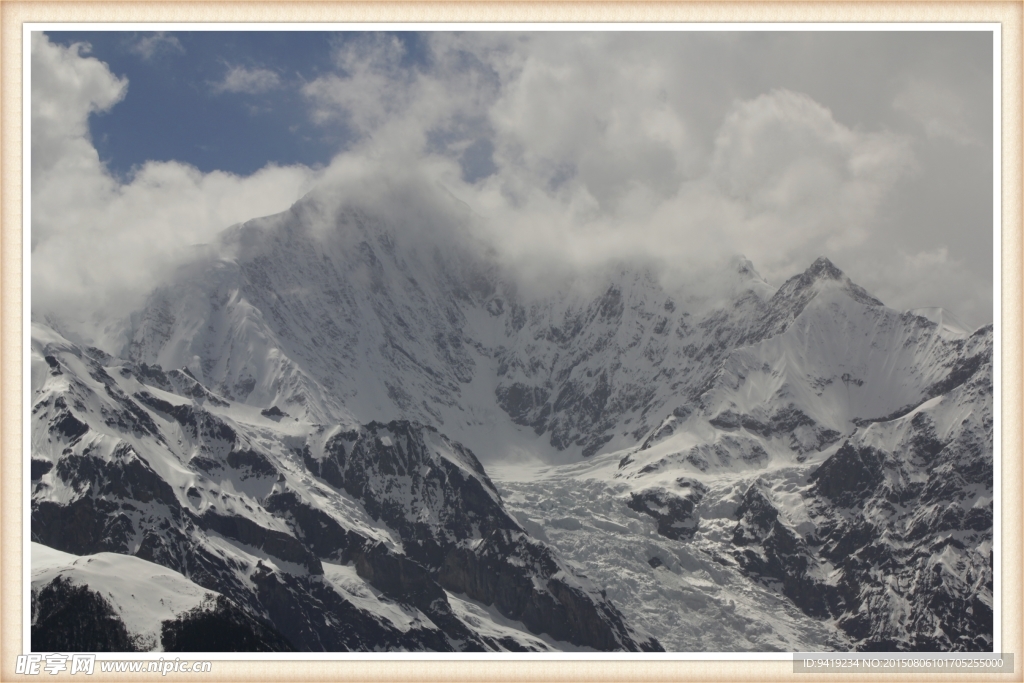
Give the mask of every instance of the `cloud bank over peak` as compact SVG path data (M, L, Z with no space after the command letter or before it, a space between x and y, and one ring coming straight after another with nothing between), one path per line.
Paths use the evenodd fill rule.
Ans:
M32 57L32 177L31 200L33 314L56 314L71 324L84 324L129 310L188 255L190 245L206 242L223 228L251 217L281 211L310 187L316 173L305 167L278 167L270 165L250 177L218 172L203 174L190 166L174 162L150 162L137 169L126 182L108 173L88 135L88 116L112 108L124 95L129 83L112 75L104 64L87 55L83 46L59 47L39 33L34 33Z
M851 123L808 93L787 87L741 88L699 66L714 56L738 79L745 71L728 60L738 49L736 36L668 33L438 33L419 34L413 43L390 34L358 34L336 43L332 70L300 85L308 110L299 114L344 143L328 168L267 166L251 177L206 173L176 162L148 162L123 182L107 173L88 137L88 117L117 105L129 86L80 48L61 48L37 33L33 47L33 295L37 310L116 310L135 303L188 253L189 245L208 241L230 224L281 211L315 186L319 197L368 197L410 187L448 192L470 211L475 232L510 266L530 277L557 270L590 268L627 258L655 265L666 277L695 278L743 253L774 286L824 253L860 284L895 308L945 305L970 324L984 323L991 306L991 285L962 264L944 241L918 237L890 243L895 230L891 206L922 171L922 139L890 126ZM402 193L402 219L415 224L420 201L436 217L439 205L419 191Z

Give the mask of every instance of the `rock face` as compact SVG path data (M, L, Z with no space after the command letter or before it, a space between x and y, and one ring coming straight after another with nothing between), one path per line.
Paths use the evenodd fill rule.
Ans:
M756 485L750 487L736 513L739 519L734 532L735 557L749 574L761 580L781 582L782 592L809 615L832 619L864 650L981 651L992 648L992 531L991 366L989 360L947 393L926 401L899 418L876 422L844 443L809 475L802 498L814 527L803 534L785 521L785 512ZM985 358L990 337L985 330L968 340L968 350Z
M659 534L672 539L679 540L691 537L696 533L699 522L697 508L708 488L696 480L681 480L679 483L685 492L683 494L656 489L647 489L631 494L628 506L635 511L649 515L657 521L657 530Z
M618 612L602 595L596 600L594 588L561 563L550 548L530 538L522 531L496 530L477 542L464 543L447 557L440 573L440 580L447 588L496 607L504 616L521 621L531 630L545 632L560 640L600 650L661 651L661 645L652 636L640 642Z
M386 524L398 534L408 555L424 566L436 570L442 563L446 554L459 539L478 538L496 529L519 530L519 526L503 509L500 498L473 452L429 427L406 421L393 421L387 424L371 423L359 429L335 433L325 439L322 446L316 443L303 449L303 460L309 470L334 487L344 491L362 502L371 518Z
M31 637L32 649L38 651L81 652L131 652L139 649L136 639L131 636L124 624L107 601L85 586L75 586L65 579L58 578L32 593L32 620Z
M582 647L605 650L659 648L655 639L635 633L595 587L576 579L549 548L529 538L507 510L474 453L430 427L407 421L330 428L293 420L282 433L280 415L236 404L191 379L176 385L159 367L141 367L89 352L40 327L37 343L49 370L36 378L32 539L65 557L110 553L167 568L189 586L216 595L163 621L159 633L142 639L121 630L105 599L90 588L99 580L91 574L69 588L58 579L40 588L40 642L75 641L98 623L110 624L106 647L184 649L203 639L209 649L326 650L544 650L552 647L534 633ZM518 543L546 561L542 566L510 563L504 570L507 584L470 587L458 578L482 571L477 555L466 552L467 544L502 533L515 533ZM450 590L522 624L521 629L466 620L451 605ZM59 601L73 602L85 625L60 634ZM561 574L546 571L553 562Z

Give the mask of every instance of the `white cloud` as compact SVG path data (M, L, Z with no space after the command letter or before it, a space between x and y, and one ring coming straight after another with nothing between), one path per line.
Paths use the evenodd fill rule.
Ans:
M710 177L739 215L719 228L732 239L733 247L746 253L761 268L775 277L792 271L819 253L837 253L879 236L874 222L881 202L903 176L915 167L908 141L892 134L855 131L837 122L828 110L805 95L780 89L737 105L724 122L716 138Z
M191 245L209 241L218 231L234 223L284 210L311 186L315 174L309 168L268 166L247 178L221 172L205 173L178 162L147 162L129 182L121 183L106 171L88 137L88 115L112 107L124 94L128 82L112 75L106 65L84 54L81 46L63 47L52 44L43 34L34 34L32 57L32 293L34 314L55 313L88 326L94 315L122 314L140 304L149 291L187 256Z
M320 76L304 86L303 92L312 104L312 115L315 121L322 124L341 119L347 122L360 134L365 134L377 128L407 104L410 98L411 74L402 74L400 64L404 50L401 42L395 36L380 34L369 34L345 43L335 54L335 62L341 73Z
M366 149L386 149L394 139L415 141L424 137L423 128L453 127L451 121L483 118L476 130L492 131L495 174L470 186L452 172L443 182L493 226L494 238L513 259L547 271L553 261L586 265L632 255L693 269L744 252L769 277L781 278L807 266L820 253L834 253L878 236L875 217L881 202L900 179L914 168L908 141L892 133L855 131L837 122L828 110L804 95L781 90L736 103L721 124L711 147L695 136L672 72L646 50L634 55L617 44L617 36L595 35L572 41L533 39L519 50L505 49L489 36L483 47L442 36L434 47L442 54L471 52L501 83L487 90L492 97L475 102L460 91L463 82L447 83L444 71L424 75L403 90L408 118L396 115L380 125Z
M98 157L88 138L88 118L90 114L108 110L124 97L128 86L127 80L115 77L103 63L89 55L89 45L79 43L63 48L51 44L46 36L38 31L32 34L32 176L35 183L59 166L72 167L98 163Z
M344 44L335 54L337 71L304 85L311 118L325 128L341 124L357 136L317 179L325 197L373 199L412 225L442 223L446 211L460 225L469 219L446 204L426 198L440 186L469 207L480 235L514 266L541 282L543 274L590 267L629 256L696 279L741 252L775 285L825 253L861 284L895 306L928 306L942 290L958 315L985 296L971 294L970 274L952 258L929 268L919 264L942 245L904 252L889 248L881 208L917 166L907 138L885 130L866 130L840 123L829 109L804 94L780 89L733 100L708 128L708 107L701 101L700 72L672 34L572 34L427 33L427 59L410 60L394 36L367 35ZM109 296L136 296L168 269L187 244L208 239L219 227L285 208L315 177L308 168L268 168L246 179L219 173L204 175L182 164L147 164L129 184L119 185L103 171L86 136L87 112L113 105L125 85L98 71L99 94L42 93L41 108L57 97L76 97L77 122L67 138L93 156L48 185L33 224L45 241L33 254L47 269L33 284L47 301L71 300L91 277ZM88 58L48 45L41 46L76 68ZM95 266L114 260L117 274ZM79 249L91 258L77 263Z
M893 107L914 119L921 125L928 137L945 139L961 145L979 144L979 139L968 122L967 106L961 97L952 90L936 82L912 81L898 94L893 103Z
M920 251L908 251L900 249L880 251L868 259L863 260L864 279L874 285L873 293L888 305L898 309L909 309L929 307L950 307L948 301L959 304L950 311L970 328L986 323L991 318L992 292L990 283L980 282L973 278L963 263L949 253L949 248L938 246L932 249Z
M212 85L213 92L220 93L261 94L277 88L281 86L281 80L278 74L270 70L261 68L248 68L236 65L229 66L222 80Z
M141 37L130 46L131 51L140 56L145 60L149 60L161 53L176 52L182 54L186 51L177 37L168 35L164 32L157 32L152 34Z

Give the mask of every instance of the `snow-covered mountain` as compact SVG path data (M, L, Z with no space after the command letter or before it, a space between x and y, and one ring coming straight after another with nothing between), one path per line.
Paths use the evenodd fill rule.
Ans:
M275 405L319 422L365 423L372 420L413 419L432 425L490 458L500 459L517 449L568 459L633 444L648 428L661 407L693 392L709 378L725 352L756 332L770 288L742 258L728 279L730 297L723 306L685 289L666 290L651 271L617 263L601 276L564 278L553 292L522 287L487 248L474 242L468 230L434 243L359 209L343 208L326 218L314 198L307 198L285 213L247 223L227 231L207 255L186 266L173 283L157 291L126 327L124 356L136 362L171 368L187 367L196 378L228 398L252 405Z
M624 262L542 284L523 282L459 219L440 232L417 230L355 203L333 208L314 194L285 213L232 227L119 324L123 336L105 351L72 342L45 324L33 325L32 457L35 624L52 624L61 599L86 600L90 618L120 623L114 643L165 649L196 640L188 624L229 622L250 649L347 650L654 650L990 649L992 645L992 328L967 332L942 310L889 310L823 257L776 289L738 257L711 288L672 284L644 265ZM148 614L89 565L154 577L185 597Z
M404 420L353 427L316 425L275 408L261 410L219 397L182 369L168 372L110 357L95 349L81 349L41 326L34 330L33 365L34 403L32 540L75 556L120 553L174 570L177 582L217 593L256 621L273 625L275 639L297 650L431 649L436 650L660 649L655 639L634 632L594 585L565 565L551 548L529 536L505 510L497 492L473 453L430 427ZM63 571L54 576L93 587L80 572ZM149 631L129 633L145 643Z

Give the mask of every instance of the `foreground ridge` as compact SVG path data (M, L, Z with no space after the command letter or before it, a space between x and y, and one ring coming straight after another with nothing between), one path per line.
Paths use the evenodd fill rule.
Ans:
M55 564L61 569L35 572L33 586L42 625L38 630L39 643L66 642L53 633L56 595L83 594L89 614L101 615L124 635L106 643L112 649L172 649L196 642L194 622L229 619L249 634L217 645L230 649L365 650L547 650L573 646L601 650L661 649L654 638L637 635L597 588L562 563L553 549L530 537L508 513L475 455L434 429L404 420L345 430L301 423L279 409L256 410L239 406L205 388L187 372L137 366L71 344L40 327L36 354L43 374L34 409L37 428L32 464L34 567ZM196 599L154 616L124 613L127 588L103 581L92 558L100 558L110 573L132 572L163 576ZM489 605L503 620L486 617Z

